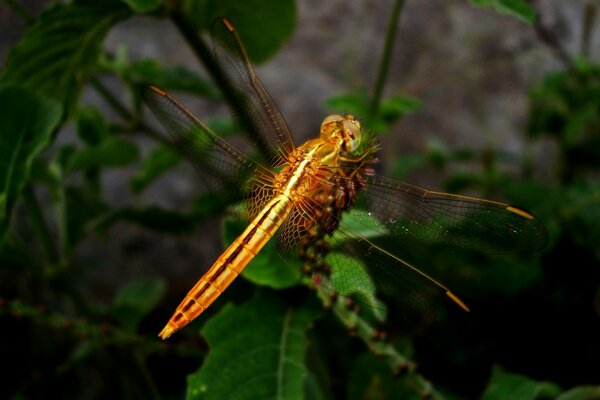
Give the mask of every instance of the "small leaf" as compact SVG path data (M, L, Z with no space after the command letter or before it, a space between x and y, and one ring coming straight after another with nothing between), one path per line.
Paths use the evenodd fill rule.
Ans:
M338 113L351 114L355 115L357 117L365 117L368 112L368 99L362 90L341 94L328 98L325 103L328 110Z
M139 151L137 146L132 142L128 140L119 138L111 138L104 141L99 146L87 147L82 149L73 154L69 161L68 169L72 171L97 167L121 167L135 162L139 157Z
M150 206L145 208L139 209L127 207L113 211L104 215L94 223L97 230L105 230L117 221L126 221L137 224L147 229L162 233L182 234L191 232L196 226L196 220L188 215L174 211L155 206Z
M20 42L10 50L6 67L0 77L0 82L11 82L23 84L39 93L55 99L62 103L65 111L70 111L74 106L84 84L96 65L102 42L109 29L119 21L129 16L129 11L121 2L115 1L88 0L63 4L58 3L44 12L26 32Z
M382 119L389 123L395 121L399 117L405 114L417 111L421 108L421 102L417 99L412 97L399 95L394 95L382 101L380 106L379 113Z
M116 70L123 79L139 86L151 83L155 84L165 89L173 91L183 91L195 94L208 99L217 100L221 99L220 91L214 85L183 66L165 67L153 59L144 59L129 64L121 61L112 66Z
M509 373L504 371L496 365L493 370L491 379L486 389L481 398L483 400L531 400L551 398L556 398L560 392L560 387L554 383L546 382L541 382L535 381L523 375Z
M59 104L36 95L28 89L16 86L5 86L0 89L0 120L2 125L0 139L0 246L3 241L8 224L7 220L17 196L28 182L31 168L35 158L50 142L52 133L59 124L61 113L61 109Z
M149 278L134 282L122 288L115 298L114 307L114 313L129 329L135 330L141 321L156 305L162 298L166 291L166 285L163 279L159 278Z
M137 175L131 179L131 186L134 193L139 194L159 177L164 173L176 165L180 162L180 157L178 153L169 147L160 145L153 149L143 161L141 168Z
M271 239L259 253L253 259L243 272L243 276L256 284L279 289L290 287L298 284L301 274L299 259L294 254L288 259L284 260L277 252L274 239ZM238 220L231 219L227 219L224 224L224 240L227 244L232 243L237 236L242 233L247 224L242 223Z
M535 18L535 9L528 3L524 0L471 0L472 3L477 6L487 7L491 7L500 13L511 15L528 24L532 24Z
M362 304L374 312L374 316L382 322L386 319L386 305L377 299L376 292L376 287L374 283L366 270L364 264L357 259L338 252L331 252L325 257L325 261L331 266L331 286L334 291L344 296L348 296Z
M122 0L131 7L131 9L139 13L146 13L155 10L160 4L161 0Z
M78 137L87 144L92 146L97 145L107 137L109 133L109 128L106 121L98 109L94 107L85 107L78 111L76 124Z
M302 399L303 382L307 374L304 357L307 344L305 334L320 311L316 306L305 304L296 307L286 306L280 298L268 291L261 290L248 302L239 306L228 305L218 314L206 323L202 332L211 350L200 370L188 376L188 384L187 399L227 399L231 400L277 398L289 400Z

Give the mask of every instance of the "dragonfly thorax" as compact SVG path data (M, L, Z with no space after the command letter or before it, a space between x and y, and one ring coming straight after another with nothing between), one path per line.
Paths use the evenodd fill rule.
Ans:
M321 124L320 135L321 139L331 143L331 141L340 142L342 150L349 153L355 150L359 145L361 138L361 129L359 121L355 120L352 115L341 116L341 115L334 114L326 117Z

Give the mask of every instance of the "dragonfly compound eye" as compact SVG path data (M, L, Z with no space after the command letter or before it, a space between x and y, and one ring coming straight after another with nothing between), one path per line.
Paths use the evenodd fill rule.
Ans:
M360 142L361 138L361 134L360 125L358 121L345 119L343 122L344 134L343 138L344 142L344 150L348 152L354 151L358 146Z

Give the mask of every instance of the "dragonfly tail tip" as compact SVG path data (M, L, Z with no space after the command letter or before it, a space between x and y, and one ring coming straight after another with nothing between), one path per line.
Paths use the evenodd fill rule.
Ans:
M173 334L175 330L169 325L166 325L161 331L158 336L162 339L164 340L168 338Z
M470 310L468 306L457 296L455 294L448 290L447 292L446 290L446 295L449 297L466 312L470 312Z

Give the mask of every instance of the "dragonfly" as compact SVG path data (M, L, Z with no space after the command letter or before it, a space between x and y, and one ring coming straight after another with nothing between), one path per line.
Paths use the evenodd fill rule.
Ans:
M468 312L468 307L460 298L440 282L401 258L395 251L378 243L360 227L373 227L398 241L409 237L439 240L487 252L531 252L543 248L546 241L545 227L533 214L521 208L501 202L425 189L376 174L374 168L378 146L376 140L353 115L329 115L322 120L319 136L297 146L281 113L260 81L232 24L226 18L219 18L212 24L211 33L214 45L214 56L233 114L246 128L258 152L251 157L216 134L173 96L159 86L149 85L143 89L143 99L171 136L174 142L191 161L211 190L221 190L225 197L240 195L246 200L245 216L249 222L246 228L224 251L185 296L159 335L164 340L197 317L217 299L272 238L276 243L276 247L284 258L293 250L310 261L327 253L326 240L340 232L351 246L349 251L365 259L380 295L392 301L403 293L395 286L432 289ZM354 217L354 223L344 224L347 215Z

